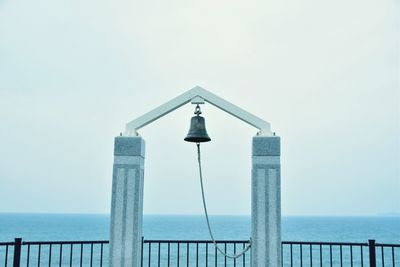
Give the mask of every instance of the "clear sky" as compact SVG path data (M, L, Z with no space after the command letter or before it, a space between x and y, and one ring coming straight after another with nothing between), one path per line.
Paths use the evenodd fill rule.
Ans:
M99 0L0 0L0 212L43 212L108 213L110 209L113 138L123 131L125 123L197 85L209 90L271 123L273 130L282 138L282 212L287 215L370 215L400 212L400 200L399 1L377 0L348 0L326 1L316 0L256 1L173 0L167 1ZM147 142L144 213L201 214L202 210L194 145L183 142L193 110L192 105L187 105L139 131ZM205 185L210 214L250 214L250 189L251 139L257 130L206 104L202 109L212 141L203 146Z

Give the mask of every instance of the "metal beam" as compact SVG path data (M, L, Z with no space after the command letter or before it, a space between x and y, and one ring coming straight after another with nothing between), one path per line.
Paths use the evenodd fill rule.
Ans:
M212 93L198 86L178 96L164 104L137 118L126 124L126 130L124 135L129 136L137 136L137 130L143 127L189 102L193 100L198 102L198 97L239 119L259 129L259 134L262 135L268 136L272 135L271 128L269 123L231 103Z

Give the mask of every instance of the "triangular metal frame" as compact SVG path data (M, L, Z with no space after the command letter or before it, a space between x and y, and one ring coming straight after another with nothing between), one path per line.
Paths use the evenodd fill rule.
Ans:
M258 135L268 136L272 135L270 123L244 110L233 104L210 92L198 86L193 88L178 96L164 104L137 118L126 124L126 130L124 134L126 136L138 136L137 130L164 116L169 113L190 102L195 103L202 103L207 102L241 120L259 129Z

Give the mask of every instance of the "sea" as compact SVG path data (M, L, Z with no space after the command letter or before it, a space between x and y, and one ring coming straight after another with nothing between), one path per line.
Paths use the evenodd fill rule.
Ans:
M311 241L366 242L370 239L374 239L381 243L400 243L400 217L395 216L382 217L378 216L366 217L322 217L300 216L282 216L282 239L290 241ZM14 240L15 237L20 237L24 240L35 241L62 240L109 240L109 215L103 214L34 214L0 213L0 242ZM209 239L205 217L201 215L145 215L143 223L143 235L145 239ZM249 216L210 216L210 221L216 239L249 239L251 229Z
M282 241L354 242L361 242L366 243L370 239L375 239L377 243L400 244L400 216L342 217L287 216L282 217ZM109 215L103 214L34 214L0 213L0 242L12 241L18 236L25 241L86 240L109 240ZM143 235L145 240L210 240L204 215L145 215L143 223ZM216 239L221 240L248 240L250 236L250 216L210 216L211 225ZM49 266L47 256L43 256L39 265L36 257L34 266ZM396 248L393 253L399 258L394 261L400 260L400 248ZM226 264L223 258L216 266L237 266ZM324 258L323 266L330 266L328 255ZM0 249L0 266L4 260L4 252ZM153 261L145 266L158 266L157 261ZM361 260L355 260L352 266L359 266ZM284 261L284 265L289 264L289 255ZM70 266L67 259L63 259L65 266ZM192 258L187 258L187 262L194 260L191 247ZM79 266L79 258L72 266ZM387 263L391 261L390 256L392 252L388 251L389 256ZM161 266L168 266L163 264L164 255L161 259ZM339 256L335 257L333 267ZM215 250L210 249L212 256ZM348 253L343 257L351 257ZM48 255L43 248L44 255ZM171 266L176 266L172 261ZM68 252L64 252L64 258ZM309 253L308 249L304 254ZM51 259L52 262L58 259ZM181 266L186 266L182 262ZM75 254L79 254L78 250Z

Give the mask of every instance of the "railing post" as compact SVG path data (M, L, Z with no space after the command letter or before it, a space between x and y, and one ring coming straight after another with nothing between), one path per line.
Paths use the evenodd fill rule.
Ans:
M375 244L375 240L371 239L370 239L368 243L369 245L369 257L370 267L376 267L376 255Z
M143 267L143 255L144 241L144 236L142 236L141 243L141 258L140 262L141 260L140 266Z
M14 250L13 263L13 267L20 267L21 252L22 238L15 238L14 245Z

